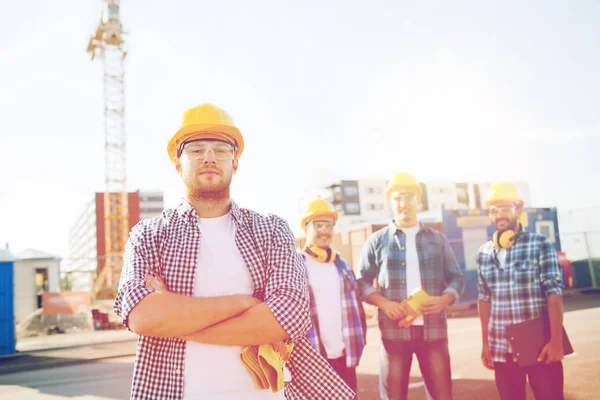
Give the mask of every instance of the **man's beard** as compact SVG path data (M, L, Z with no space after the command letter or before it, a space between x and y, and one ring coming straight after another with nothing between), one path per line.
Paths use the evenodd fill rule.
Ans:
M228 182L223 182L222 184L210 185L200 185L197 181L193 180L187 180L186 178L185 185L188 190L189 196L195 201L218 201L230 198L230 186L231 180Z
M216 201L230 198L230 190L229 186L221 188L215 189L207 189L196 186L189 189L189 193L192 199L196 201Z
M508 219L505 219L506 223L506 225L505 227L501 229L496 226L497 229L499 233L502 233L506 231L511 230L515 232L518 230L519 224L516 222L512 221Z

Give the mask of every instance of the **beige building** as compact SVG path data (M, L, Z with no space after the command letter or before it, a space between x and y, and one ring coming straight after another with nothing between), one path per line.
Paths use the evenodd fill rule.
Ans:
M14 261L14 302L15 322L18 323L40 307L41 309L42 297L43 292L60 292L60 264L61 258L44 252L32 249L28 249L17 254Z

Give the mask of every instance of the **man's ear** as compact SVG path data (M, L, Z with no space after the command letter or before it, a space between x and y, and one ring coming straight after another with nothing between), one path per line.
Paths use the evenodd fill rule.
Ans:
M238 169L239 161L238 159L234 159L233 161L232 168L234 174L236 173Z
M181 174L181 163L180 158L176 157L175 157L173 161L174 163L175 168L178 174Z

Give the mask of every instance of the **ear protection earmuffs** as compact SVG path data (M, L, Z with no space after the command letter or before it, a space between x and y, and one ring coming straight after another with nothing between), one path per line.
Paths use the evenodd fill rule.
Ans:
M498 231L494 232L493 237L493 242L494 246L498 249L510 249L514 244L516 237L516 233L512 230L507 230L500 233Z
M310 256L317 261L325 263L334 262L336 258L336 254L331 248L323 249L317 246L305 246L304 251Z

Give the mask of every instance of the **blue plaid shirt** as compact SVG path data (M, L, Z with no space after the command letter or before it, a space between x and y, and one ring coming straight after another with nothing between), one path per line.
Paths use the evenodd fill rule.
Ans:
M337 254L335 261L342 289L341 294L341 299L342 325L345 348L346 364L348 368L356 367L360 361L366 342L366 324L364 327L359 308L361 299L360 294L353 270L343 261L341 257ZM308 332L308 339L315 349L320 350L321 345L319 336L316 331L315 326L318 322L318 315L316 303L311 291L310 301L311 327ZM321 355L327 357L326 353Z
M506 325L518 323L538 317L547 310L547 295L561 295L563 286L562 271L554 246L543 236L535 233L520 231L512 248L507 249L504 268L500 265L494 245L491 240L480 247L477 254L478 274L478 299L482 301L491 302L491 313L488 328L488 338L492 359L497 362L506 362L507 353L512 353L505 331Z
M364 298L378 290L372 285L375 278L381 294L389 300L400 302L408 297L406 282L406 237L403 231L392 222L388 226L370 235L366 242L362 253L359 272L357 278ZM446 237L442 233L420 224L420 228L416 237L416 244L419 262L422 287L430 296L439 296L445 293L451 293L457 301L464 289L465 281L459 265ZM424 340L431 341L447 339L447 324L445 312L435 315L424 315ZM380 309L377 316L383 340L411 340L410 329L398 327L398 322L388 318Z

